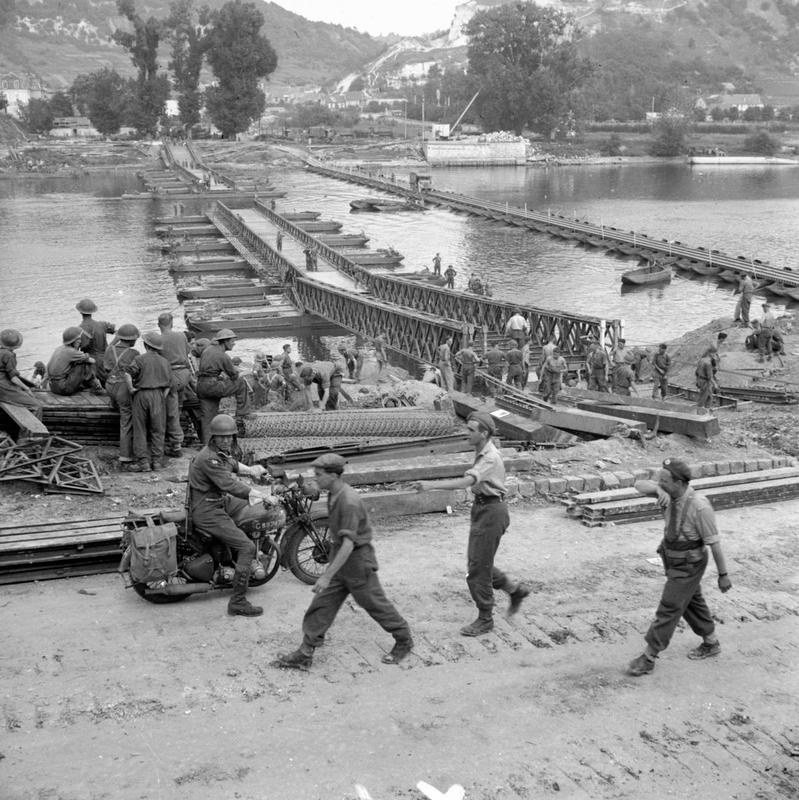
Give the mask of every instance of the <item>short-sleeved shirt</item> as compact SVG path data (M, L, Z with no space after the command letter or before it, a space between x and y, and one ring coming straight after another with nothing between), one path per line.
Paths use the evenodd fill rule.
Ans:
M134 385L137 389L163 389L172 385L172 369L164 357L154 351L150 350L141 355L136 356L127 368L132 377Z
M473 348L469 347L465 347L458 352L455 359L459 361L465 369L474 369L480 360Z
M81 345L81 350L100 361L107 348L107 340L106 335L110 333L114 333L116 329L114 324L91 318L86 318L79 325L88 335Z
M472 467L465 472L465 476L473 476L476 482L472 485L471 490L474 495L503 497L506 493L505 482L505 468L501 455L493 442L489 440L477 456Z
M600 347L598 347L589 354L588 361L589 367L593 370L604 370L608 362L606 351Z
M189 470L188 480L192 490L213 497L221 497L226 493L241 498L249 498L250 486L232 477L238 470L238 461L231 456L217 449L215 445L210 444L205 446L192 461Z
M85 363L89 360L90 356L86 353L67 345L62 345L56 348L47 365L47 374L51 379L60 380L64 379L70 372L75 364L81 363Z
M523 362L523 356L522 352L519 348L515 347L509 350L506 354L506 359L509 367L520 367Z
M0 379L4 379L10 382L15 377L19 377L19 373L17 369L17 361L15 353L13 351L0 346Z
M671 358L667 353L658 351L655 355L653 359L654 366L663 374L667 374L671 366Z
M370 524L365 506L357 491L344 482L337 492L328 494L328 518L329 532L334 546L338 548L345 537L351 539L356 548L371 543L373 536L373 530Z
M530 326L526 319L521 314L513 314L507 322L505 329L506 333L517 332L528 332Z
M623 363L630 363L633 358L633 354L625 347L619 346L613 351L612 360L615 367Z
M218 378L225 374L233 380L238 379L238 373L232 361L224 347L218 344L211 344L204 349L200 357L198 373L198 378L208 378L206 377Z
M560 375L568 371L568 367L565 360L562 356L556 356L552 355L546 359L544 366L545 370L550 373Z
M502 365L505 361L505 355L498 349L493 347L486 352L484 359L489 367L496 367Z
M670 504L665 511L665 525L664 536L666 544L678 542L682 544L696 542L698 547L702 545L712 545L720 541L713 508L709 500L689 486L680 498L672 499ZM676 538L669 538L672 524L677 527Z
M161 352L163 356L168 362L173 369L186 369L189 365L189 350L188 341L183 333L172 331L166 331L161 333L163 348Z
M740 289L743 296L751 300L755 290L754 283L749 275L746 275L742 280L740 285Z
M711 357L707 356L700 359L695 373L697 380L708 381L712 380L714 375L713 362Z

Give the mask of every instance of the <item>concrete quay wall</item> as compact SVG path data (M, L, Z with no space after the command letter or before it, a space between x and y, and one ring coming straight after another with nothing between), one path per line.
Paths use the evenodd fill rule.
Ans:
M526 146L524 142L483 142L454 140L430 142L425 143L425 157L430 165L472 165L476 166L489 165L514 165L526 163Z

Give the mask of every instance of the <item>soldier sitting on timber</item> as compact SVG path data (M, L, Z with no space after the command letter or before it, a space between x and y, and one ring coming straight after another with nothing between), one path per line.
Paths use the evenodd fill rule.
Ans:
M0 401L24 407L41 420L42 408L40 403L31 392L34 383L23 378L17 370L17 362L14 350L18 349L23 343L23 336L17 329L5 329L0 332Z
M55 394L68 396L73 395L84 389L89 389L98 394L105 394L104 389L95 375L94 366L95 362L93 358L79 349L81 340L87 335L83 329L77 326L71 326L62 333L62 345L55 350L47 365L47 388Z

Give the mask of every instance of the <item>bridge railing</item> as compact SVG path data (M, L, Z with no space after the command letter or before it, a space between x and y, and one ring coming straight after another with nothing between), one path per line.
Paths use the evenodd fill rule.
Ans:
M308 247L314 247L324 259L356 281L378 298L395 305L413 309L467 326L474 330L501 333L508 319L519 308L530 324L532 332L539 342L545 342L553 334L565 353L584 353L586 339L595 338L604 343L612 344L622 335L620 321L525 306L438 287L422 285L417 281L373 273L349 260L339 251L323 243L258 200L254 205L266 218Z
M237 237L265 266L275 268L281 281L290 286L301 273L289 260L269 246L265 240L253 231L239 217L236 212L221 202L217 202L210 218L216 223L221 223L231 235Z

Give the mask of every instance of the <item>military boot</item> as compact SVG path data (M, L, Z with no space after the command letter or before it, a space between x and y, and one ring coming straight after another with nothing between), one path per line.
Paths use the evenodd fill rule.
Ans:
M232 580L233 590L228 606L228 614L249 617L259 616L263 614L263 607L252 605L245 597L249 582L250 574L250 570L242 570L236 569Z

